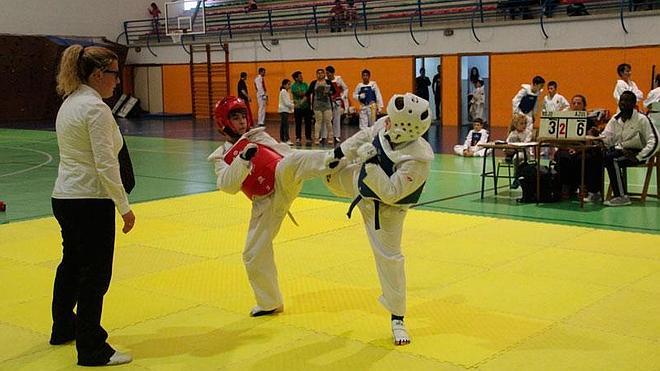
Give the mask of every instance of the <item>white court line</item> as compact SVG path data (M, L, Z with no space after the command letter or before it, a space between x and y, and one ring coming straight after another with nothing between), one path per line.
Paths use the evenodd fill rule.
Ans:
M25 148L17 147L0 146L0 148L5 148L23 150L30 151L42 154L46 156L47 156L47 160L44 162L40 164L21 170L5 174L0 174L0 177L4 177L18 174L30 171L44 166L52 162L53 158L49 153L37 150Z

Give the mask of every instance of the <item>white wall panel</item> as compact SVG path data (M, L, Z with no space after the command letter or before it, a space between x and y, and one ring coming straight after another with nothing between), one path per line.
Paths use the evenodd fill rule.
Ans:
M123 22L127 20L150 18L147 10L152 0L0 0L1 15L0 20L0 33L19 34L67 35L82 36L102 36L114 41L123 30Z
M272 52L266 51L261 45L257 38L251 42L230 43L230 61L258 61L303 60L345 58L363 58L389 56L430 55L466 53L507 52L577 49L650 45L660 45L660 15L638 15L627 16L625 20L629 33L625 34L617 17L606 18L570 20L552 19L545 25L550 39L544 38L537 20L513 24L502 22L502 25L478 28L477 33L482 42L477 42L469 28L455 29L453 36L444 36L443 29L431 29L431 27L416 31L416 37L421 45L414 44L407 29L388 33L358 33L360 40L367 48L359 46L351 32L327 34L320 37L312 37L310 41L316 50L309 49L303 37L278 40L280 45L268 45ZM129 53L129 63L137 64L148 63L187 63L189 57L179 45L154 47L157 57L153 57L144 47L139 54L133 48Z

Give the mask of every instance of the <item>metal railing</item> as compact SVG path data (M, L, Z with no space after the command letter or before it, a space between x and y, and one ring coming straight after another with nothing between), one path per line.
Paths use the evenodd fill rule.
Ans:
M538 20L544 35L548 37L545 31L545 22L548 17L566 17L567 8L577 3L584 4L590 15L599 14L619 14L622 28L626 33L625 16L636 10L660 9L660 0L468 0L357 0L351 10L343 3L347 10L338 17L330 16L334 1L283 1L260 4L258 9L246 12L243 4L234 2L224 6L209 1L205 7L206 33L202 35L182 35L181 44L189 44L216 39L220 44L260 37L263 47L270 50L263 41L265 37L286 33L304 35L335 32L352 32L360 45L359 33L364 31L390 29L407 27L414 42L418 43L413 32L424 27L442 27L471 26L475 38L479 41L476 29L478 25L491 24L496 21L507 20L512 21L532 19ZM117 42L122 42L130 46L147 46L152 53L151 47L160 43L172 44L171 39L165 35L164 19L157 23L152 19L124 21L124 32L117 37ZM315 47L307 40L309 47Z

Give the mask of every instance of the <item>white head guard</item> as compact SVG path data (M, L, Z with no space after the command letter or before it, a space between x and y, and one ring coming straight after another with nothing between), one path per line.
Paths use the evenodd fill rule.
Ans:
M401 143L415 140L424 134L430 126L431 122L431 116L429 110L429 102L411 93L407 93L403 95L399 94L392 95L387 107L387 112L390 122L389 128L385 132L393 143Z

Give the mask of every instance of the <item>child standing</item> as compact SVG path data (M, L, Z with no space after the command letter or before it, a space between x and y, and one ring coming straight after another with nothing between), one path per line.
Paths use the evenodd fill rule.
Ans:
M289 135L289 130L288 117L290 112L293 112L294 106L289 95L289 90L291 86L291 81L288 79L283 79L280 87L280 91L278 103L278 111L280 115L281 122L280 129L280 141L285 143L292 146Z
M483 120L484 116L485 99L484 88L484 81L480 79L474 82L475 88L472 93L472 97L470 103L469 116L473 121L477 119Z
M454 145L454 152L456 155L468 157L483 157L485 154L485 148L480 148L480 144L487 143L489 134L487 130L483 128L483 119L478 118L473 121L473 129L468 132L464 145Z
M354 99L358 100L360 104L359 119L359 128L361 130L374 125L377 115L383 109L383 102L381 94L377 84L375 81L370 81L370 70L364 69L361 73L362 82L357 85L353 95Z
M538 98L542 91L545 84L544 78L540 76L535 76L532 81L531 85L522 83L521 88L512 100L513 106L513 114L519 113L525 115L527 120L526 129L526 137L525 142L531 141L533 129L534 117L536 111Z
M566 98L557 92L558 84L554 81L550 81L547 85L548 94L544 97L544 101L542 111L544 112L548 112L565 111L569 109L570 105Z

